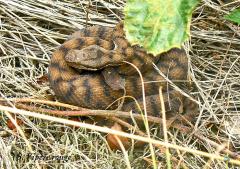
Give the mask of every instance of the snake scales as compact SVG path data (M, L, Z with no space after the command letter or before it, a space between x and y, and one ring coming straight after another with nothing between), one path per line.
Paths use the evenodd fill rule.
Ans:
M159 86L163 86L165 104L167 111L172 112L179 111L180 107L184 107L188 110L194 109L195 105L188 99L176 91L168 87L165 79L153 68L152 63L155 63L159 70L171 80L187 80L188 59L183 49L174 49L155 57L145 52L144 49L136 45L131 46L124 37L123 24L119 23L115 28L111 28L102 26L94 26L77 31L63 44L53 53L49 67L49 79L51 88L59 99L67 103L91 109L105 109L115 100L125 95L134 97L140 101L141 107L142 89L141 81L137 72L132 66L123 61L126 61L136 65L143 75L144 82L153 81L157 81L157 83L145 83L145 90L147 109L148 113L158 117L160 108L158 93ZM122 110L138 110L131 99L125 99Z

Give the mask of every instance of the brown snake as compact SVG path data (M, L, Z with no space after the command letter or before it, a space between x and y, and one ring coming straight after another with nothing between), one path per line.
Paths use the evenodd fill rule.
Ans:
M179 111L182 105L190 111L196 107L190 100L171 88L167 88L167 81L153 68L152 63L156 64L159 70L171 80L187 80L188 59L183 49L174 49L155 57L147 53L140 46L131 46L124 37L123 24L119 23L114 29L102 26L94 26L86 28L74 33L70 38L53 53L49 67L49 79L51 88L59 99L67 103L91 109L106 109L111 103L125 94L133 97L137 99L141 102L142 94L142 85L139 76L134 68L128 64L123 62L126 61L136 65L143 75L144 82L153 81L157 81L157 83L145 83L145 89L147 110L151 115L159 116L160 107L158 94L159 86L163 86L166 111L173 112ZM125 99L123 110L132 110L137 111L135 104L131 99Z

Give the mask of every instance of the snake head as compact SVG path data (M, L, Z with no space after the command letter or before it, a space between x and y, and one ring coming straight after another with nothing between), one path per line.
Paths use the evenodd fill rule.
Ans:
M94 45L92 45L80 50L78 49L73 49L68 52L66 56L65 54L65 60L68 64L69 65L75 68L85 70L96 70L100 69L103 65L101 65L101 58L103 54L103 53L99 48L101 47Z
M113 57L112 56L114 55L114 51L110 51L103 48L99 46L95 45L91 45L89 46L84 48L80 50L78 49L73 49L68 52L66 56L65 54L65 61L72 67L82 70L99 70L110 65L117 65L121 63L121 57L120 60L117 60Z

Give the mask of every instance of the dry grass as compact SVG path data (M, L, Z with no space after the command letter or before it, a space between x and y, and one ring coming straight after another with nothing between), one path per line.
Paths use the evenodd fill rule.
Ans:
M203 0L194 13L191 30L191 39L185 46L189 52L190 64L190 77L194 86L190 94L199 102L200 113L197 117L193 127L195 131L187 134L177 130L168 130L168 141L174 144L211 153L218 154L224 146L235 152L240 151L240 65L240 27L224 20L223 16L233 9L240 7L240 0L227 4L221 4L208 0ZM38 79L47 73L47 69L51 54L68 36L77 29L82 28L86 25L86 19L88 25L97 25L114 26L122 16L124 1L90 1L77 1L63 0L54 2L45 0L40 1L30 0L0 0L0 90L1 98L8 100L8 105L15 104L7 98L20 98L25 97L30 98L49 99L49 87L47 83L42 84L38 83ZM27 143L21 133L17 134L6 127L7 116L2 110L1 126L7 132L7 136L0 135L0 168L56 168L62 166L66 168L126 168L126 153L113 152L108 148L104 136L96 131L90 131L85 128L75 128L59 123L26 116L18 116L24 121L25 125L22 129L25 133ZM211 160L196 153L191 154L181 151L171 149L171 154L177 162L173 167L202 168L233 168L235 166L219 160ZM129 164L133 168L152 168L150 148L146 145L143 150L131 149L127 152ZM159 168L166 168L166 161L159 149L155 148L154 154L158 161ZM62 164L52 159L36 161L32 152L50 157L63 157ZM158 136L156 130L152 128L152 136L158 140L164 140L162 135ZM205 140L196 138L193 133L200 133ZM220 146L214 147L209 140L213 141ZM219 153L224 157L228 154Z

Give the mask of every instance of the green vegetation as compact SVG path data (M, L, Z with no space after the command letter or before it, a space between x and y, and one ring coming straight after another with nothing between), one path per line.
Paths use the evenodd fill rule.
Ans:
M126 36L131 44L138 44L146 49L150 53L156 55L165 52L174 47L180 48L183 42L189 38L190 30L190 26L192 15L193 10L197 4L198 4L199 0L144 0L129 0L124 8L125 18L124 22L125 26Z

